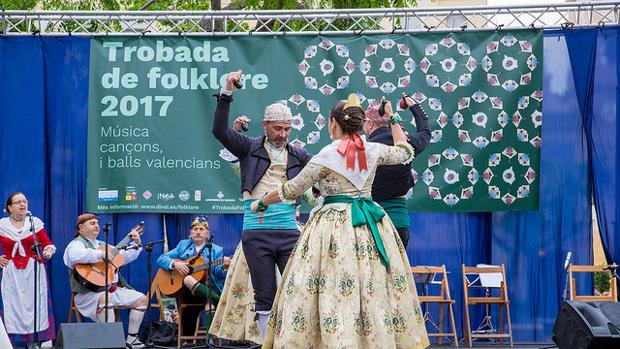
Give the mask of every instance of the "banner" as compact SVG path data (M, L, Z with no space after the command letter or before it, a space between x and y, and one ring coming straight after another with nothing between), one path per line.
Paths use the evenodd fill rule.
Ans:
M248 135L262 136L261 121L265 105L281 100L291 108L294 116L290 142L315 154L329 141L326 125L329 109L353 91L359 94L365 107L376 104L385 95L396 106L403 92L412 95L428 113L432 132L431 145L413 162L412 173L417 183L407 198L412 211L471 211L538 210L538 203L542 110L542 30L516 30L512 31L442 33L403 35L321 37L301 36L194 37L101 37L91 40L87 184L87 209L96 212L174 212L237 213L243 210L236 160L211 134L215 98L230 71L243 70L244 89L234 92L230 121L242 114L252 118ZM409 111L397 110L410 134L415 133L412 116Z

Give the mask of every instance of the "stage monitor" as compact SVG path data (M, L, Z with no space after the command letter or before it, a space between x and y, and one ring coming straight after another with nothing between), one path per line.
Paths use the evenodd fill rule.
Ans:
M577 302L567 301L563 303L554 325L552 339L557 344L560 349L599 349L620 348L620 304L613 302Z

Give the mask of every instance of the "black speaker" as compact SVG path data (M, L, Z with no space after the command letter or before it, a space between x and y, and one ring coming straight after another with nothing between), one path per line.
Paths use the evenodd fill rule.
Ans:
M122 323L116 322L114 323L62 323L59 328L55 349L125 349L126 347Z
M557 344L560 349L597 349L620 348L620 304L609 302L579 302L565 301L563 304L554 324L552 340Z

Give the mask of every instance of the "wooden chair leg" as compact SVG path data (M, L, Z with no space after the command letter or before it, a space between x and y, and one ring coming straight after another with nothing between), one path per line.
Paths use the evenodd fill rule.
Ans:
M504 313L503 309L504 305L503 304L499 304L499 327L498 331L499 335L502 335L503 334L504 322L504 316L503 318ZM503 337L500 337L499 340L500 344L502 344L503 346L504 341Z
M506 304L506 310L507 320L508 330L510 345L512 348L513 344L513 340L511 323L510 310L509 311L510 305L508 304Z
M458 347L458 336L457 336L455 323L453 307L452 303L450 303L448 307L451 324L451 328L454 340L454 346L457 347Z
M465 309L465 313L466 321L465 326L466 324L466 336L469 347L472 347L471 329L470 324L469 309L469 305L467 304L466 304Z
M183 328L182 323L183 325L182 317L183 307L179 304L181 303L177 302L178 310L178 320L179 318L178 325L178 335L177 348L181 348L182 342Z
M445 332L443 330L444 315L443 317L443 304L440 304L439 307L439 332L441 333ZM438 344L440 345L442 344L443 336L439 336L438 340Z
M81 315L78 310L75 304L74 295L73 297L72 295L70 308L67 322L69 323L73 322L72 321L74 315L77 323L81 323L82 321Z

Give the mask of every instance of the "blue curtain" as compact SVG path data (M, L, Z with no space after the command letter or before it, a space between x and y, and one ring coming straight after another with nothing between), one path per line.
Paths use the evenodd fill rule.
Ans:
M564 284L563 264L566 253L572 250L575 264L592 263L591 194L594 198L606 250L611 260L620 261L620 235L615 230L617 188L615 184L615 160L618 155L616 139L618 60L616 56L617 28L545 32L544 60L543 144L539 177L541 181L540 210L535 212L469 213L419 213L411 215L412 236L408 252L413 265L447 265L452 296L457 302L456 311L457 327L461 335L464 316L461 265L490 264L505 264L512 312L511 316L515 339L521 341L549 341ZM0 122L0 162L0 198L5 199L12 191L24 191L29 198L31 211L43 219L59 252L47 266L53 287L54 312L58 323L66 321L70 297L67 270L62 261L62 251L73 237L76 216L84 210L89 49L89 38L2 37L0 41ZM139 221L147 223L143 241L159 240L167 232L170 248L187 236L191 215L122 214L101 216L101 221L113 223L109 241L117 241ZM223 246L227 254L232 254L240 238L241 215L211 215L209 219L216 243ZM143 253L139 259L124 269L123 273L134 287L145 293L149 282L146 276L147 254ZM476 327L483 316L483 309L473 309L472 327ZM163 245L158 245L153 253L152 262L163 252ZM585 280L583 289L591 288L591 281Z
M619 156L617 139L619 123L617 121L620 116L617 106L618 98L618 75L620 71L617 51L619 36L617 27L602 30L592 31L594 38L590 39L596 43L597 50L596 55L590 64L594 66L594 78L589 80L588 93L587 97L590 101L590 109L585 111L586 119L589 124L587 129L590 135L589 144L591 151L593 179L593 195L597 213L597 217L607 261L620 263L620 232L616 223L618 216L618 206L616 202L619 194L616 182L618 175L616 164ZM575 55L579 53L579 48L575 48Z

